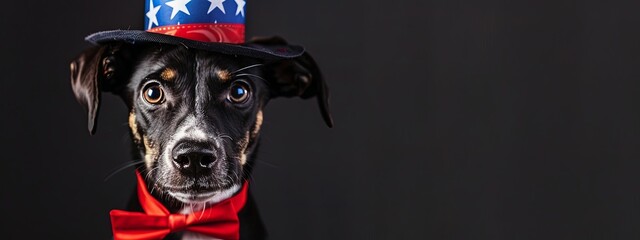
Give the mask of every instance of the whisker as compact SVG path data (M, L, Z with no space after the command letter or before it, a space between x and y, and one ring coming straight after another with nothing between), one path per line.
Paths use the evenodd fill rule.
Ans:
M240 74L234 75L237 77L241 76L245 76L254 77L259 79L263 81L268 85L269 85L269 82L265 79L257 75L253 74L245 73Z
M244 168L241 174L240 172L236 173L236 177L237 179L241 179L242 184L243 183L246 181L252 182L253 176L250 172L247 171L247 168ZM247 162L247 167L249 167L253 168L253 164L249 162Z
M202 209L201 213L199 217L199 219L202 219L203 216L206 208L206 202L203 202L202 205Z
M128 168L144 162L144 160L139 160L137 161L129 162L122 164L115 170L114 170L109 174L105 177L103 181L105 182L111 178L111 177L120 172Z
M145 178L146 182L152 181L150 179L150 177L151 173L155 170L159 169L159 166L157 166L149 170L145 176ZM154 194L153 193L156 188L157 184L157 179L151 183L152 188L150 192L150 194Z
M230 75L232 75L238 72L252 68L264 65L265 64L256 64L248 66L247 66L236 70L230 73Z
M232 141L234 141L233 138L228 135L224 134L221 134L217 136L221 138L226 138Z
M255 162L263 164L267 166L269 166L275 168L280 168L280 166L276 164L267 162L265 161L260 160L256 160Z

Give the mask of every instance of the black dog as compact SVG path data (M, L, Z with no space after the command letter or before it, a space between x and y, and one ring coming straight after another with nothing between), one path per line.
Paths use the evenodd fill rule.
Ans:
M249 176L256 157L264 108L271 98L298 96L304 98L317 97L323 118L331 128L332 122L328 109L328 92L327 87L314 60L307 54L294 59L273 61L219 54L179 46L150 43L114 43L88 49L71 64L71 80L74 93L77 99L88 111L88 126L91 134L95 133L101 91L110 92L121 97L131 111L128 120L134 147L134 159L140 159L138 168L155 196L172 212L190 212L225 199L234 194ZM246 205L239 214L242 239L261 239L267 237L253 200L250 194ZM287 44L283 39L276 38L252 41L256 44ZM134 194L130 210L141 210ZM189 238L193 233L169 235L175 238Z

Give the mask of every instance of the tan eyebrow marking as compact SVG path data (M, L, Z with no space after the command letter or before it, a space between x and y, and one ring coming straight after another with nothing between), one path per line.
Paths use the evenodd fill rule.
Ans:
M215 73L218 78L221 82L225 82L229 80L231 76L230 72L227 70L216 70Z
M167 68L163 70L160 75L161 78L166 81L173 81L175 79L176 75L176 74L175 70L168 68Z

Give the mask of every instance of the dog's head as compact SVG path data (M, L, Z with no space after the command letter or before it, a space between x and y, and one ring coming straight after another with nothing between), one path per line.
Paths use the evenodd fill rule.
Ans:
M120 96L130 109L128 120L132 138L140 156L143 175L155 192L172 201L177 200L180 204L214 202L227 198L239 188L250 170L257 144L263 119L263 109L271 98L298 96L304 98L317 97L322 115L330 127L332 122L328 109L328 92L327 87L314 60L307 54L294 59L276 60L266 60L226 55L178 46L158 44L139 44L114 43L88 49L71 63L71 80L74 93L77 99L88 110L88 125L91 135L95 132L100 103L100 92L110 92ZM255 40L252 44L286 44L281 38Z

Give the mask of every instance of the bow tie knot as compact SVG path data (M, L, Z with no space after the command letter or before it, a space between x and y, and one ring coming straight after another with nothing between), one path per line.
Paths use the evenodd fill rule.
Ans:
M168 216L169 226L171 232L175 232L183 230L186 226L187 225L186 223L187 215L181 214L171 214Z

